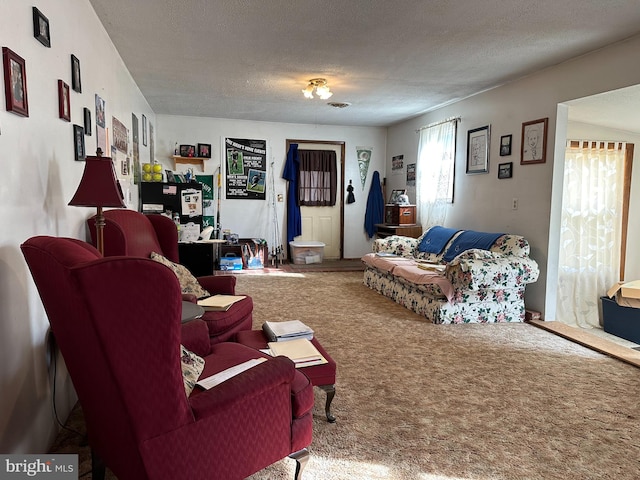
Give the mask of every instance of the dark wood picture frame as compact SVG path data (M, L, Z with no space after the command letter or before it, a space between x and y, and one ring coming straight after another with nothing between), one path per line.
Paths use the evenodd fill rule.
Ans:
M50 30L49 21L47 17L43 15L41 11L36 7L32 7L34 36L40 43L46 47L50 48L51 46Z
M474 174L489 173L489 167L490 133L490 125L485 126L469 130L467 136L467 151L466 174Z
M512 151L512 134L508 134L510 135L504 135L500 137L500 146L499 155L502 156L507 156L511 155Z
M64 120L70 122L70 92L69 85L64 82L65 81L58 79L58 94L59 100L58 104L59 108L59 118Z
M84 134L89 136L93 135L92 134L91 110L89 108L85 107L83 108L84 128Z
M502 163L498 165L498 178L501 179L512 178L513 164L513 162L509 162L505 163Z
M201 158L211 158L211 144L206 144L198 143L197 146L197 156Z
M142 140L143 146L147 146L148 142L147 131L147 118L143 113L142 115Z
M190 145L182 144L184 145L180 145L179 154L183 157L196 157L197 151L196 152L196 147L194 145ZM188 154L191 153L191 155Z
M2 50L6 106L6 110L25 117L29 116L28 108L27 85L25 60L7 47L3 47Z
M524 165L546 163L547 136L548 126L548 117L522 123L522 129L521 152L521 159L520 163Z
M80 94L82 91L81 82L81 78L80 61L75 55L71 54L71 67L72 89Z
M80 161L85 160L85 154L86 156L85 148L84 135L85 135L83 126L73 124L74 146L74 157L76 161Z

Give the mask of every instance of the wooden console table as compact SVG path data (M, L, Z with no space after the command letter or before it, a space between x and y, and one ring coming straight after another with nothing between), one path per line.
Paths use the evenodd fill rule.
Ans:
M384 238L393 235L400 235L414 238L418 238L423 233L422 226L418 224L404 224L400 225L380 224L376 224L377 232L377 238Z

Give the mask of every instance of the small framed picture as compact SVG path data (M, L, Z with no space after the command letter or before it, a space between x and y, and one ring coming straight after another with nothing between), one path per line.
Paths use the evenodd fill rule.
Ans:
M194 145L180 145L180 156L185 157L195 157L196 155L196 150Z
M6 110L25 117L29 116L28 108L27 87L25 64L25 60L7 47L2 48L6 105Z
M83 111L84 123L84 134L90 136L92 135L92 127L91 116L91 112L89 108L84 107Z
M167 181L168 182L174 182L175 184L175 177L173 171L169 170L165 170Z
M98 94L95 94L96 123L98 127L105 128L106 124L106 104L105 100L101 98Z
M507 162L509 163L502 163L498 165L498 178L501 179L511 178L512 176L512 169L513 163L511 162Z
M80 94L82 92L81 83L80 60L76 56L72 54L71 57L71 62L72 84L72 89Z
M73 124L74 146L74 157L76 161L80 161L85 160L85 152L84 133L84 129L82 126Z
M548 117L540 119L522 123L521 159L521 164L534 164L546 162L546 145L547 139Z
M399 197L405 194L407 190L403 189L397 189L391 191L390 199L389 200L389 204L396 204L400 203Z
M33 19L34 37L43 45L50 48L51 44L50 35L49 21L47 17L42 14L36 7L32 7Z
M474 129L468 131L467 160L466 173L469 174L488 173L489 169L489 146L490 144L489 125Z
M60 118L66 121L70 121L70 90L68 85L62 80L58 80L59 112L59 118Z
M511 149L512 139L512 135L511 134L507 135L501 136L500 147L500 156L507 156L511 155L512 151Z
M197 146L197 156L203 158L211 158L211 144L204 144L198 143Z
M142 128L143 146L147 146L148 142L147 137L147 119L145 115L143 113L142 118Z

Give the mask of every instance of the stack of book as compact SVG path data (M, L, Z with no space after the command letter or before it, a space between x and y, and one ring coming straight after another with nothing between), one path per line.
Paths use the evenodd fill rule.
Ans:
M294 362L296 368L300 368L328 363L326 359L308 339L301 338L285 342L268 342L269 352L273 356L286 356Z
M302 339L312 340L314 332L313 330L299 320L290 320L292 321L273 322L267 321L263 324L262 329L270 342L278 342L289 341L304 338Z

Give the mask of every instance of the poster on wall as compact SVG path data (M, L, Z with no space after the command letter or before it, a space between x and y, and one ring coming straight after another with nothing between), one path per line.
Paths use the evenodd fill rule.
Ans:
M133 157L133 170L134 184L139 184L141 180L141 168L139 154L139 124L138 119L136 115L132 113L132 135Z
M226 164L225 174L226 184L226 199L254 199L265 200L267 176L266 165L266 140L226 138L224 147Z
M129 132L125 125L115 117L112 117L112 121L113 143L117 150L124 153L128 153L129 147L128 138Z
M404 168L403 155L397 155L392 157L392 174L395 175L400 175L404 173Z
M215 227L214 195L213 182L213 175L196 175L196 180L202 184L202 229L208 226Z
M362 147L356 147L356 151L357 155L359 170L362 187L363 192L369 167L370 160L373 147Z
M407 164L406 185L408 186L415 187L416 183L416 164L414 163L412 164Z
M107 151L106 124L106 107L105 100L101 98L98 94L95 94L95 107L96 129L96 148L100 148L105 155Z

